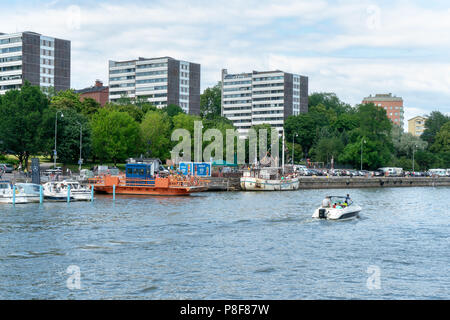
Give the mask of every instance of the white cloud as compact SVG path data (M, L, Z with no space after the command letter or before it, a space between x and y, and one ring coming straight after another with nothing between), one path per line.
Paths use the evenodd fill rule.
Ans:
M405 119L413 112L428 112L437 108L444 112L450 112L450 64L448 60L450 44L446 39L450 24L450 10L433 9L409 2L398 2L388 5L379 5L373 1L307 1L293 0L281 2L269 1L187 1L176 0L168 2L148 4L144 2L123 4L116 2L92 2L85 6L80 2L64 5L59 1L45 5L14 7L5 7L2 19L3 32L30 30L72 41L72 86L78 88L91 85L95 79L102 78L107 84L108 60L132 59L139 57L169 56L202 64L202 88L213 85L219 80L221 68L226 68L231 72L245 72L255 70L278 69L310 76L310 91L335 91L342 100L355 104L369 94L388 92L403 96L406 108ZM74 6L79 6L80 11L74 10Z

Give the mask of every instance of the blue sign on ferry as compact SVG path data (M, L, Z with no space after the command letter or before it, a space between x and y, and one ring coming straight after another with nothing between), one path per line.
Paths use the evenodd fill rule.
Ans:
M203 163L183 162L179 164L179 169L182 174L185 175L191 174L191 175L204 177L209 176L211 176L211 170L212 168L211 163Z

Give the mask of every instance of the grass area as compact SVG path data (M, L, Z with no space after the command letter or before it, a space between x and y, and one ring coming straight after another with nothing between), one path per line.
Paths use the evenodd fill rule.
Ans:
M18 160L15 156L11 155L4 155L0 154L0 163L7 163L13 165L18 165ZM103 165L111 167L115 167L113 163L86 163L82 165L82 169L90 169L96 166ZM31 165L31 158L38 158L41 164L45 163L48 164L54 164L50 157L44 156L30 156L29 161L29 165ZM79 164L63 164L57 162L56 165L58 167L62 167L69 168L73 172L78 172ZM122 171L126 170L125 169L125 163L117 164L117 168Z

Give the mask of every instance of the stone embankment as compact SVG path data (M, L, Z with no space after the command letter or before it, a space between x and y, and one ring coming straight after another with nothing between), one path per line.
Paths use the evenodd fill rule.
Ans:
M450 186L450 177L368 177L370 178L362 177L300 177L300 189L337 189L360 188L380 188L403 187L431 187ZM217 177L213 177L206 179L210 191L240 191L240 178L236 177L231 178Z

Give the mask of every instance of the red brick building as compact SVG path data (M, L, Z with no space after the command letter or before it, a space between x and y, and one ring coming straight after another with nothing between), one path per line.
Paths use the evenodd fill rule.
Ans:
M102 107L108 102L109 96L109 87L107 86L103 86L103 85L102 81L98 80L96 80L95 85L91 87L75 91L80 94L81 101L82 101L87 98L91 98L100 103Z
M387 116L394 124L398 125L403 128L404 117L404 113L403 98L394 96L390 93L388 94L376 94L375 96L369 95L371 96L365 98L362 102L364 104L368 103L372 103L379 107L386 109Z

